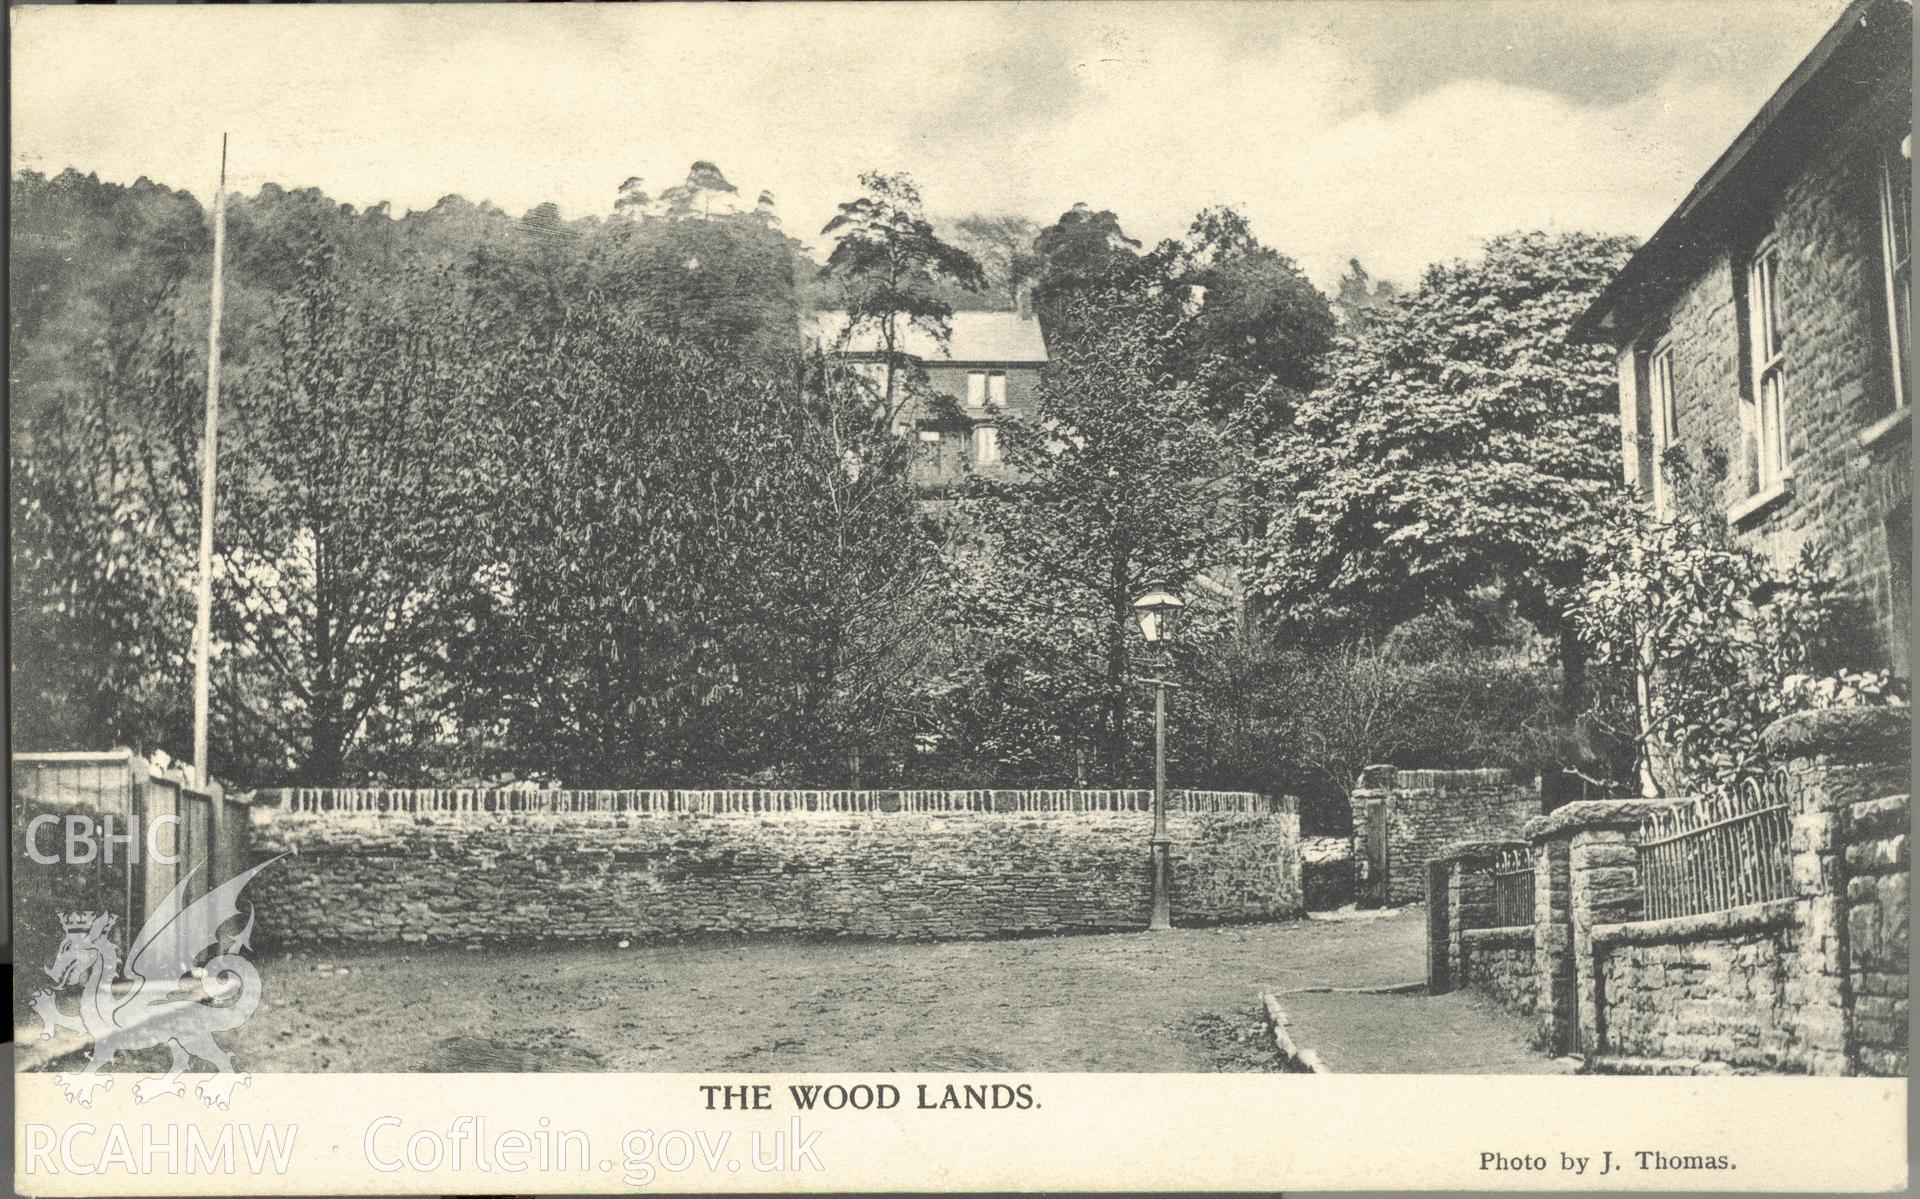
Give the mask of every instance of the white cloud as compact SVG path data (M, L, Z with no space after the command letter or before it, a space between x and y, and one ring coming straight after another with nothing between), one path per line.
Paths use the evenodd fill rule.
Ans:
M1148 241L1178 233L1203 205L1235 203L1326 287L1355 254L1375 273L1410 281L1428 261L1467 253L1486 236L1525 226L1649 233L1818 34L1819 0L1769 64L1699 55L1616 104L1576 103L1577 91L1495 82L1511 46L1490 45L1436 86L1386 108L1374 108L1393 53L1339 33L1358 7L875 5L548 7L15 8L14 164L54 172L70 164L127 182L140 175L209 195L223 129L232 133L235 185L317 186L340 201L422 208L451 192L520 212L551 199L570 215L608 211L620 180L639 173L655 190L680 178L694 158L715 160L747 194L773 189L789 231L811 240L866 167L913 171L935 211L1014 210L1047 222L1079 199L1117 211L1130 231ZM1619 38L1594 33L1594 62L1614 53ZM1700 37L1734 18L1724 5Z

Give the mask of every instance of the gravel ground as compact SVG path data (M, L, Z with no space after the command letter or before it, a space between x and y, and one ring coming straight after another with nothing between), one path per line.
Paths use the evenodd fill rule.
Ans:
M1530 1023L1462 998L1288 993L1298 988L1386 986L1418 980L1424 970L1423 915L1415 910L1225 928L968 942L726 941L653 947L574 946L510 950L386 949L344 955L303 952L266 958L262 1006L249 1023L224 1040L240 1066L255 1072L530 1071L1248 1071L1275 1067L1259 996L1276 991L1294 1019L1293 1036L1341 1070L1468 1072L1549 1066L1525 1047Z

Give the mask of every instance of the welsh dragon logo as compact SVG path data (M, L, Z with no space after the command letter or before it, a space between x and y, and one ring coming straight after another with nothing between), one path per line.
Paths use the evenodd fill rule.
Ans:
M189 905L182 902L193 873L189 872L149 917L128 948L123 979L120 951L110 935L118 917L110 913L76 912L61 914L64 937L52 964L44 969L55 985L35 992L32 1005L44 1024L43 1041L62 1028L91 1037L91 1058L81 1072L56 1076L68 1099L90 1107L95 1090L111 1088L114 1076L102 1072L118 1054L166 1044L172 1053L171 1068L165 1075L140 1079L134 1085L135 1102L145 1103L162 1095L185 1096L181 1077L195 1057L213 1065L214 1075L196 1086L196 1092L207 1105L227 1109L237 1085L250 1085L250 1075L234 1071L231 1059L213 1035L242 1025L257 1009L262 987L255 966L240 954L249 949L254 922L250 908L243 928L220 946L222 926L241 916L237 901L242 889L271 859L212 889ZM78 1012L70 1014L58 1007L57 992L79 986ZM186 990L203 981L208 994L221 993L222 1003L204 1002ZM195 961L209 949L220 950L196 971Z

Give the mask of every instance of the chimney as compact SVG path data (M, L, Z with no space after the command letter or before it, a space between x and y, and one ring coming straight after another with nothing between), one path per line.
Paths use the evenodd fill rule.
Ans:
M1015 287L1015 306L1018 316L1022 319L1033 319L1034 315L1033 294L1034 287L1032 279L1023 279Z

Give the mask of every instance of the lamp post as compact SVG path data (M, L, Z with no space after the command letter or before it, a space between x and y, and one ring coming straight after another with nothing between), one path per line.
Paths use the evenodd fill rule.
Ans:
M1145 641L1159 652L1158 677L1140 680L1155 687L1155 780L1153 810L1154 820L1151 842L1152 866L1152 903L1148 931L1170 930L1170 910L1168 888L1170 846L1166 818L1167 797L1165 739L1165 705L1167 688L1172 685L1164 676L1171 672L1169 641L1175 622L1184 603L1176 593L1156 584L1133 602Z

